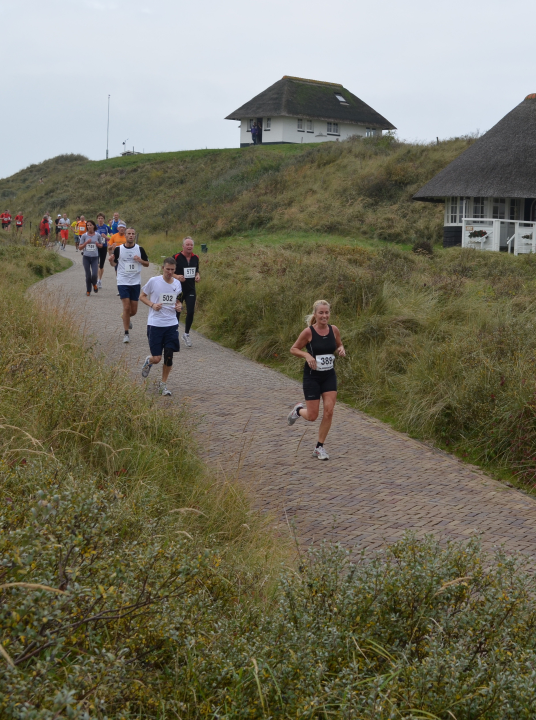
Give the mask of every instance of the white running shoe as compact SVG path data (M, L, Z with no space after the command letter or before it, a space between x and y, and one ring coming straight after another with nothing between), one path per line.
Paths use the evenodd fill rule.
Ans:
M184 333L182 336L182 338L186 346L186 347L190 348L192 347L192 343L189 334Z
M128 343L130 342L130 338L128 333L126 333L124 334L123 343Z
M313 453L312 453L314 458L315 457L320 460L329 460L329 456L323 446L319 447L314 449Z
M172 395L171 391L167 388L166 384L162 382L160 382L159 390L161 395L164 396L170 396Z
M299 417L300 417L297 410L305 408L305 406L301 401L294 406L292 410L288 415L287 417L288 425L293 425Z
M145 360L144 364L142 367L141 373L143 378L147 378L149 374L152 367L152 365L150 362L150 357L152 356L147 356Z
M102 283L100 279L98 279L97 282L97 286L100 290L102 287Z

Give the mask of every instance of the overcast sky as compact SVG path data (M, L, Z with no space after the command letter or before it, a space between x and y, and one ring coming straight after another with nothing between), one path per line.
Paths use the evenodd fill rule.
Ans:
M109 148L111 157L120 154L125 139L128 147L151 152L239 146L238 123L223 118L285 74L341 83L393 123L402 139L433 140L490 128L536 87L534 43L530 40L536 14L534 1L461 0L439 3L428 0L384 0L380 3L360 0L254 1L212 0L0 0L2 15L2 87L0 177L5 177L24 167L62 153L82 153L93 159L103 159L106 152L107 98L111 94Z

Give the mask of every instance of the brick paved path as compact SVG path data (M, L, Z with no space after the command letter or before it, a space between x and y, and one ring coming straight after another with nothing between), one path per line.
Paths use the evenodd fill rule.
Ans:
M311 457L318 425L299 421L291 428L285 423L290 404L302 399L300 384L192 332L193 349L182 348L168 382L174 396L161 402L189 402L191 410L203 417L199 432L199 441L209 461L229 477L239 477L249 487L256 506L273 512L284 527L293 518L300 542L309 543L325 537L372 550L400 538L407 529L461 540L482 532L485 546L503 543L508 550L518 550L532 555L536 553L536 501L487 477L478 470L395 431L376 420L339 403L327 445L332 460L323 463ZM148 309L140 303L129 346L122 343L121 302L116 296L113 268L106 266L103 290L87 299L80 258L71 246L66 253L76 263L72 268L45 281L48 288L65 296L80 319L81 326L94 334L110 361L123 356L137 378L147 351L146 320ZM148 269L143 272L143 280L156 273ZM159 376L159 370L153 370L150 379Z

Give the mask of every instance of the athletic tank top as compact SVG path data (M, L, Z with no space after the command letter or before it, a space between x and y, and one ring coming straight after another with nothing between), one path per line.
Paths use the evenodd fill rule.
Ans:
M311 341L307 343L306 350L314 357L322 355L335 354L336 347L336 342L332 326L328 325L329 331L326 336L319 335L312 325L310 328L312 335ZM306 361L303 370L309 374L325 377L329 373L334 373L335 369L324 371L315 371L311 370Z

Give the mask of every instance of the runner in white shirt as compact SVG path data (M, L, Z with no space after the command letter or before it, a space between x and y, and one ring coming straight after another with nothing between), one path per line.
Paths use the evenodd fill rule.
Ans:
M136 315L141 287L141 275L142 267L149 267L149 262L145 250L135 243L136 233L135 228L126 228L126 243L115 248L109 258L110 264L117 267L117 285L119 294L122 301L123 309L122 315L124 327L124 343L130 343L129 329L132 329L131 318Z
M143 286L140 298L141 302L150 307L147 330L150 352L145 361L141 371L142 377L147 378L153 365L158 364L164 355L164 362L160 387L160 394L167 396L171 395L171 391L167 387L167 382L173 362L173 353L180 351L178 324L176 313L181 311L182 305L178 298L182 290L181 282L173 277L176 266L174 257L169 257L164 260L163 267L163 275L153 277Z
M65 250L65 247L68 240L70 224L70 220L65 212L63 215L58 224L59 224L61 237L61 245L63 250Z

